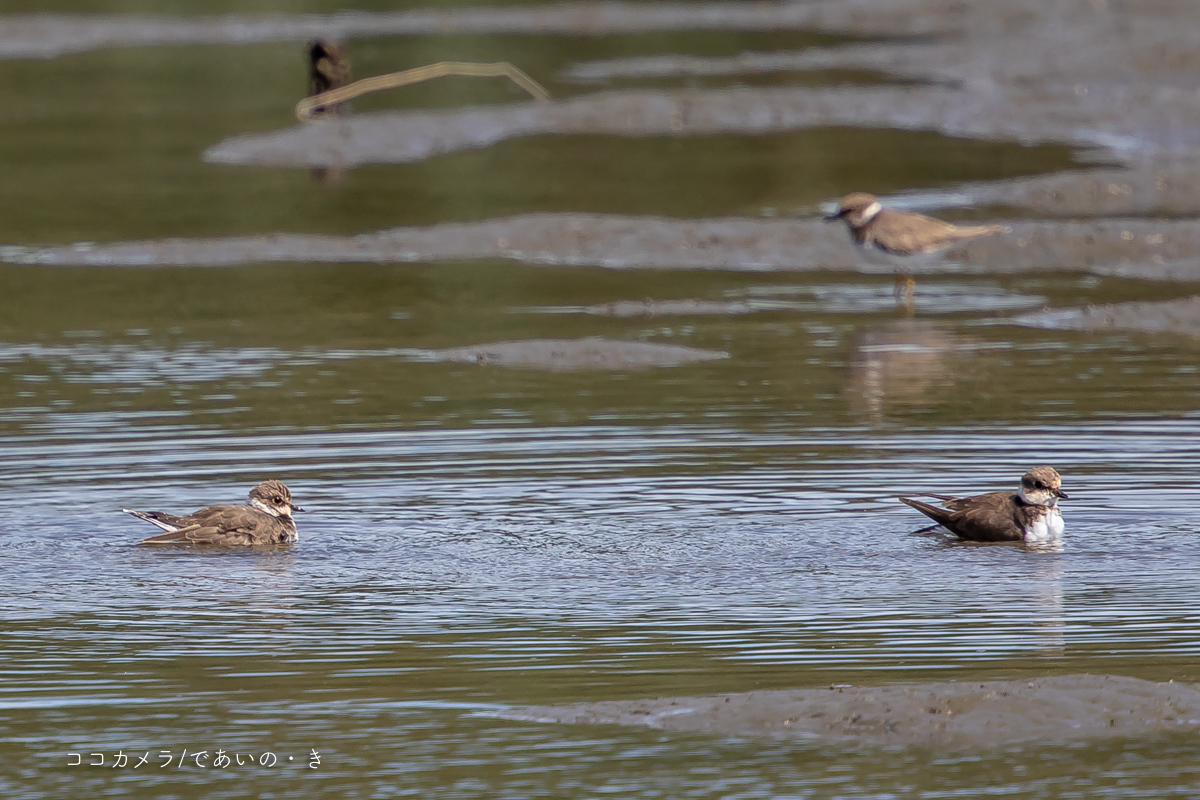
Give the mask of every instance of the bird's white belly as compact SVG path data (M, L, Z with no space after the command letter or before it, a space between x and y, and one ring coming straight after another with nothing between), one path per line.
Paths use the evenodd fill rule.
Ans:
M923 252L906 255L897 255L889 253L881 248L875 240L869 239L860 246L861 261L870 267L886 268L887 271L913 271L920 272L932 265L941 263L945 260L942 251Z
M1060 511L1056 508L1051 508L1048 512L1042 515L1028 525L1024 533L1024 542L1037 544L1059 542L1065 527Z

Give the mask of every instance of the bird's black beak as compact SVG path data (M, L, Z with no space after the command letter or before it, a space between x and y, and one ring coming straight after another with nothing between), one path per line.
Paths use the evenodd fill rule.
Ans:
M824 217L822 221L829 222L836 221L843 218L847 212L844 210L840 210L835 213Z
M290 508L294 512L303 512L306 510L296 505L288 503Z
M1060 489L1056 488L1052 489L1052 493L1057 497L1061 499L1069 499L1069 495Z

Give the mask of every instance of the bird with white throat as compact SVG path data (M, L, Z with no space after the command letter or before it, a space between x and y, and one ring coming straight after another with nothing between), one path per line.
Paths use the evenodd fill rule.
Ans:
M959 242L981 237L1006 233L1012 230L1005 225L957 225L920 214L898 211L884 207L874 195L863 192L855 192L842 197L835 213L826 217L826 221L845 221L854 242L864 249L873 249L890 256L907 257L940 252ZM911 305L914 283L912 276L898 265L892 264L896 277L896 291L898 299L902 290Z

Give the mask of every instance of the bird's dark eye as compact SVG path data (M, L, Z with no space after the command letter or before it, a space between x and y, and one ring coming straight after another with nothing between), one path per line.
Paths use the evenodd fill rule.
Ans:
M1040 481L1035 481L1034 486L1038 489L1042 489L1046 488L1045 484L1042 481L1038 480Z
M284 502L284 498L276 496L278 497L273 498L273 502L277 503L275 504L280 504Z

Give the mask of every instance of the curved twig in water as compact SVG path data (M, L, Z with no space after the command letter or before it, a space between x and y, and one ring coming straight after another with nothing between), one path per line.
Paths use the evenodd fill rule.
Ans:
M434 64L362 79L348 85L300 100L295 107L295 115L299 121L310 120L319 109L356 98L370 92L405 86L441 77L454 76L477 77L507 77L539 101L546 101L551 98L547 90L524 72L509 62L480 63L470 62L439 62Z

